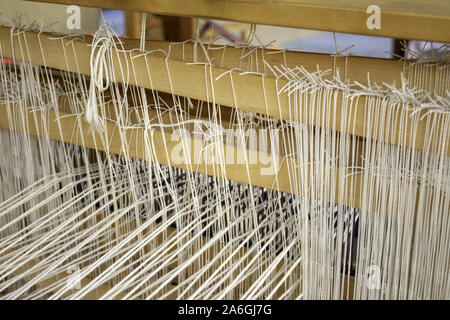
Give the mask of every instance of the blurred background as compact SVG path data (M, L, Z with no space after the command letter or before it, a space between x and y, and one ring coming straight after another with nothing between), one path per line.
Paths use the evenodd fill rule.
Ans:
M252 45L269 45L273 48L333 54L337 53L380 58L399 58L405 56L402 43L414 51L420 51L427 55L436 55L436 50L443 45L439 43L428 43L421 41L405 41L397 39L348 34L317 31L260 25L253 26L249 24L215 20L208 20L198 19L199 34L203 40L211 40L218 44L246 43L250 40ZM67 33L93 33L103 21L99 9L81 7L81 30L69 30L66 26L66 20L69 15L66 11L67 6L41 3L35 3L17 0L1 0L0 9L2 20L19 21L25 25L35 22L39 24L45 23L45 27L56 32ZM196 19L190 18L166 16L146 15L146 39L151 40L184 41L193 38L197 25ZM103 17L109 25L114 26L121 35L133 38L139 38L141 26L141 13L112 10L103 10Z

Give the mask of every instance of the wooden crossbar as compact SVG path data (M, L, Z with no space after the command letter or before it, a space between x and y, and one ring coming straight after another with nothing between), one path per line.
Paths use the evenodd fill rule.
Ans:
M154 130L150 138L149 132L142 128L119 129L114 121L106 121L106 130L102 133L90 131L90 124L82 117L61 112L56 113L54 110L38 111L21 106L0 104L0 128L22 132L30 135L44 137L54 140L64 142L134 158L158 162L158 163L239 182L256 186L304 196L320 201L319 196L325 197L332 203L354 208L362 208L361 196L364 189L365 178L363 173L356 170L349 169L345 171L335 168L328 172L323 172L324 193L320 195L308 188L309 180L318 173L315 163L296 168L292 159L273 155L262 151L246 149L232 145L224 145L223 154L225 158L230 154L239 159L272 159L272 163L265 167L258 161L254 163L229 163L198 155L194 146L198 143L203 144L194 136L186 138L191 150L185 149L186 155L191 159L191 163L181 162L174 163L170 156L179 145L182 137L167 131ZM376 202L369 202L364 204L366 210L376 212ZM26 129L19 119L14 113L26 115ZM151 140L154 145L152 155L145 146ZM344 186L344 191L337 188L328 188L328 184ZM165 115L162 122L170 123L169 115ZM156 111L150 110L150 116L156 116ZM419 184L414 187L416 194L419 190ZM336 177L333 181L326 179L332 176ZM303 173L301 180L299 173Z
M368 0L274 0L270 1L258 0L254 1L244 0L141 0L104 0L100 2L92 0L30 0L36 2L42 2L71 5L76 4L81 6L98 7L109 9L148 12L156 14L188 16L245 22L251 23L320 30L390 37L400 39L409 39L450 42L450 7L447 0L410 0L406 3L401 0L379 0L375 2ZM367 12L368 6L376 3L380 9L380 29L370 29L367 25L367 20L372 14Z

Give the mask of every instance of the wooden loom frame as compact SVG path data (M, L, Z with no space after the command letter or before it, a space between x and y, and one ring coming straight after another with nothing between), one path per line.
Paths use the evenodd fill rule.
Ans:
M445 1L433 0L430 9L424 9L419 0L413 1L419 13L412 15L395 9L395 4L383 15L383 28L379 30L365 29L366 12L354 1L340 1L339 6L312 5L309 0L276 1L268 3L250 2L238 0L196 0L188 5L183 0L133 0L128 2L111 0L101 2L105 8L142 11L155 13L217 18L236 21L345 32L388 36L406 39L420 39L450 42L450 35L446 32L450 27L450 8L445 8ZM188 65L181 60L181 48L176 46L171 48L171 58L166 60L171 72L172 85L168 81L165 57L156 55L149 59L142 57L131 59L131 55L118 54L123 66L125 61L134 65L135 76L129 79L117 79L145 88L209 102L214 102L196 83L209 83L214 80L215 103L284 119L289 119L289 97L282 94L279 99L274 92L285 84L286 80L252 74L245 74L232 70L233 62L242 52L237 49L227 49L226 58L220 65L210 67L207 74L203 65ZM13 58L22 61L90 76L89 62L91 37L86 36L84 40L67 38L59 39L45 33L40 35L30 32L20 32L11 45L9 28L0 27L1 54L3 58ZM404 63L400 61L357 57L336 57L311 53L288 52L268 55L264 58L271 66L284 62L289 66L303 65L309 72L319 69L347 70L341 77L366 84L368 72L372 82L401 85L400 75L404 70ZM45 116L48 120L47 132L50 139L71 143L91 148L102 148L100 133L87 133L88 125L84 120L67 117L60 118L63 130L53 121L62 115L49 110ZM241 173L244 167L237 165L225 165L227 179L262 187L293 193L298 192L291 190L287 172L292 165L286 160L281 166L276 180L261 176L258 165L250 166L251 181ZM329 122L324 128L359 136L361 140L375 138L375 133L367 135L363 125L365 97L358 101L357 113L346 129ZM410 140L400 140L398 131L384 142L422 150L426 144L426 121L421 121L416 129L418 135L414 145L409 144ZM144 134L142 129L127 130L130 143L128 156L145 159L142 149ZM109 150L101 150L123 155L122 141L113 124L107 122L106 138L111 142ZM31 119L43 117L42 112L23 110L29 119L28 134L43 136L43 126L36 127ZM340 204L356 208L360 207L359 194L348 190L348 198L342 200L330 194ZM46 2L97 7L97 2L90 0L68 1L64 0L42 0ZM0 128L11 129L5 105L0 105ZM164 42L147 41L146 49L167 49L170 43ZM202 164L194 170L206 174L212 173L212 165ZM357 187L364 183L361 174L355 174L350 178ZM428 150L450 156L450 148L432 148ZM162 152L158 162L171 166L170 161ZM126 40L125 47L138 48L138 41ZM164 148L162 133L156 133L159 143L155 149ZM20 37L26 38L28 46L26 53L20 45ZM282 110L264 109L265 105L279 105ZM310 119L309 125L321 125L320 119ZM237 102L233 101L231 78L232 76ZM264 82L266 101L262 99L261 82ZM76 58L81 62L77 65L66 62ZM193 51L192 44L185 44L188 53ZM340 123L339 111L341 107L337 104L337 124ZM152 71L152 80L148 80L147 67ZM327 24L330 18L337 23L331 27ZM206 58L199 49L198 54L200 60ZM52 56L51 60L44 60L42 56ZM229 75L216 80L227 71ZM270 14L276 9L281 15ZM171 141L167 133L164 140ZM15 129L20 128L19 124L14 124ZM316 19L319 14L325 18ZM423 28L424 22L430 28Z

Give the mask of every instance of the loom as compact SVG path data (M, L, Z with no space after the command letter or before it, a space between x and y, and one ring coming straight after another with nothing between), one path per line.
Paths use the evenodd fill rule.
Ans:
M39 24L23 25L16 21L3 21L0 30L1 78L0 95L0 299L450 299L450 118L448 46L442 46L435 58L412 52L413 59L375 59L342 54L329 55L272 49L264 45L243 44L228 46L195 40L176 43L120 38L113 28L103 24L95 35L53 34ZM411 1L412 15L396 1L381 2L382 29L366 29L367 2L344 0L328 4L324 1L156 0L110 1L101 2L104 8L221 19L264 24L450 43L450 8L446 1ZM96 7L94 0L49 0L44 2Z

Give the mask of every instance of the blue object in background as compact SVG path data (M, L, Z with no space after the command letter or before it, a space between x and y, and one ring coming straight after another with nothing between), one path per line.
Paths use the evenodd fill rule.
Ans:
M109 10L103 9L103 15L105 19L107 24L115 29L121 36L125 35L125 15L124 11L118 10ZM99 21L101 25L103 21L103 20L100 15L100 19Z

